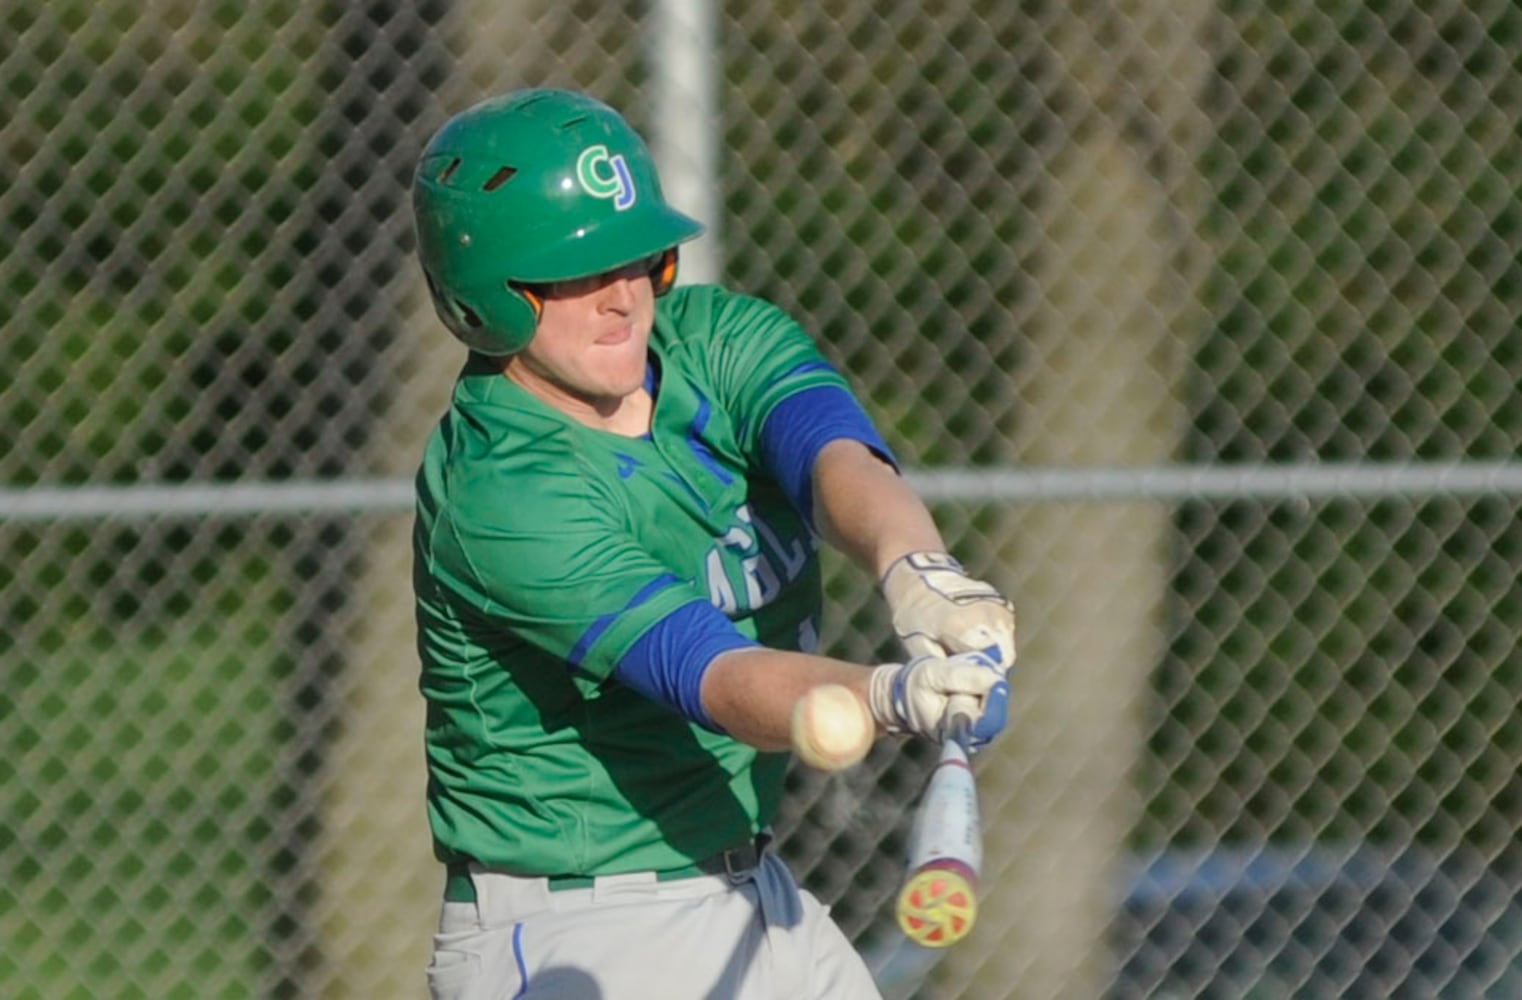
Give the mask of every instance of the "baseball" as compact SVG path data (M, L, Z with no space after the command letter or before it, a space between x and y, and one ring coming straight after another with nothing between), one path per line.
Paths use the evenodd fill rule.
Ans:
M812 689L796 702L791 719L791 740L796 755L809 766L826 771L839 771L854 765L864 758L871 746L875 735L875 727L864 702L846 687L838 684L825 684Z

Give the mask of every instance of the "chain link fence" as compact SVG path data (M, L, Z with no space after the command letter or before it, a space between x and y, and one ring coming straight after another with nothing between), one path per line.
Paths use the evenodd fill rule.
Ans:
M887 742L843 777L795 771L782 824L784 855L834 909L893 997L1522 996L1519 503L1514 460L1522 432L1521 9L1501 0L1069 2L727 4L717 13L724 281L781 303L818 335L929 493L954 550L1014 595L1023 623L1017 714L1006 740L978 760L987 850L978 930L946 955L908 949L890 922L910 810L930 763L924 746ZM463 355L432 319L413 260L406 185L418 148L446 114L488 93L530 83L588 88L654 130L648 4L13 0L0 15L0 412L11 429L0 469L0 994L10 997L417 997L442 879L427 850L410 611L407 479ZM832 560L827 648L864 661L896 655L870 580ZM1177 469L1244 472L1206 488ZM1316 469L1341 473L1329 489L1300 489Z

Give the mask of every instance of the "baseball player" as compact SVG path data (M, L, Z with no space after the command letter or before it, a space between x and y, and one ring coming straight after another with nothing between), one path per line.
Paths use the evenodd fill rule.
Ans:
M793 320L769 303L712 286L673 288L679 246L703 228L665 203L646 145L610 107L578 93L530 89L487 100L448 120L422 152L413 187L419 255L440 319L470 350L447 411L426 447L417 481L414 580L427 719L428 811L437 855L447 868L443 907L427 977L435 998L876 998L870 973L820 903L801 888L769 847L767 830L782 793L791 707L814 685L843 683L864 701L881 732L938 736L952 698L977 705L976 739L986 741L1003 728L1014 644L1012 607L989 585L966 577L845 382ZM863 667L814 653L822 600L817 540L834 545L879 579L910 660Z

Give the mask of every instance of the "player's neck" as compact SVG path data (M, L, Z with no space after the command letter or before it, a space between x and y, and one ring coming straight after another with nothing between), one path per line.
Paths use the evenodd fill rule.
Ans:
M589 414L585 416L578 413L570 413L573 418L588 426L626 437L640 437L650 432L653 409L653 401L646 389L642 388L616 401L592 401Z
M533 396L579 423L594 429L629 437L640 437L650 432L653 410L653 397L645 385L622 395L596 395L577 390L525 365L505 364L502 373Z

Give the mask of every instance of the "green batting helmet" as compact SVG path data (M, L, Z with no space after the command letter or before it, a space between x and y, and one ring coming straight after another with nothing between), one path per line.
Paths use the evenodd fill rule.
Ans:
M525 349L534 335L541 304L529 286L596 275L650 258L657 295L669 289L675 275L677 245L700 235L704 227L665 203L649 150L635 131L610 107L581 93L543 89L512 92L480 103L454 116L433 136L420 158L412 189L419 257L438 313L447 327L472 350L497 357Z

